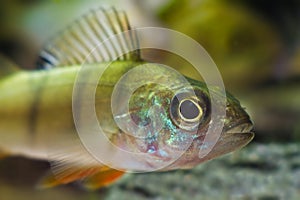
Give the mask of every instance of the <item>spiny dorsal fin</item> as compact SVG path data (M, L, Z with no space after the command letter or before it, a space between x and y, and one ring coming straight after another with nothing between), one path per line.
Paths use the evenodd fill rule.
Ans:
M16 64L15 64L3 55L0 54L0 78L7 76L14 73L15 72L16 72L20 70Z
M117 59L122 60L129 60L136 61L140 60L140 53L138 49L138 40L136 35L131 28L126 15L124 11L118 11L114 8L107 9L101 8L96 10L92 10L81 18L76 21L72 24L42 50L37 64L39 69L47 69L57 67L82 64L83 62L90 63L96 63L113 61L116 56L123 52L127 52ZM98 48L90 54L93 49L99 45L105 40L114 35L125 32L118 42L112 40L101 49ZM128 52L129 49L137 49L133 51Z

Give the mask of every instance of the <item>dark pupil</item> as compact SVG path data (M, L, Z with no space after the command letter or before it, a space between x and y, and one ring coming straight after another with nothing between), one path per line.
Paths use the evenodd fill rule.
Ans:
M195 103L189 100L185 100L181 103L180 108L180 112L183 117L187 119L193 119L197 117L198 117L199 113L199 109L198 108L195 104Z

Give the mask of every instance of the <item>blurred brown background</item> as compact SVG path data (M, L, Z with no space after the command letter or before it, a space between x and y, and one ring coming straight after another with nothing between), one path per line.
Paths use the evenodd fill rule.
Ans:
M169 28L182 32L196 40L207 50L219 68L227 90L235 95L250 114L255 125L256 136L253 142L242 151L202 165L193 170L176 172L139 175L129 175L113 187L94 192L86 192L77 184L41 191L34 188L35 184L50 166L47 162L29 160L22 158L8 158L0 161L0 199L118 199L122 198L151 199L180 199L192 196L204 199L298 199L300 195L300 156L299 148L300 138L300 2L296 0L276 0L272 1L260 0L151 0L88 0L84 1L50 0L2 0L0 8L0 53L7 56L23 69L34 69L37 56L43 44L51 39L60 30L92 8L113 6L126 11L133 27L156 26ZM183 61L169 54L149 51L145 53L145 58L166 63L188 76L195 78L193 69L186 67ZM261 191L254 186L259 184ZM207 185L201 183L205 180Z

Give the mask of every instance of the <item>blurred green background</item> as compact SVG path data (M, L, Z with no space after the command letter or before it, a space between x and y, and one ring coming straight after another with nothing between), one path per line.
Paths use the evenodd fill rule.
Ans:
M47 190L36 190L34 185L50 166L47 162L34 161L22 158L9 158L0 161L0 199L86 199L262 199L300 199L300 59L300 0L276 0L272 1L262 0L90 0L83 1L75 0L2 0L0 8L0 52L11 59L21 67L27 69L34 68L37 56L43 44L51 39L60 30L92 8L113 6L126 11L133 27L156 26L170 28L184 33L199 42L211 56L217 65L223 78L227 90L235 95L250 114L255 126L256 137L250 145L240 151L202 165L192 170L138 175L129 174L114 186L94 192L84 191L78 183ZM162 52L144 51L144 58L155 61L159 60L174 67L187 76L198 78L192 68L186 67L184 61L174 56ZM164 38L168 36L155 36Z

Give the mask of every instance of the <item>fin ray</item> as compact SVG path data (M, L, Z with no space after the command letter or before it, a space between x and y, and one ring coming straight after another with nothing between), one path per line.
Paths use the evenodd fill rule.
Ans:
M56 186L56 185L69 183L83 178L97 172L101 168L103 167L103 164L93 158L91 154L85 149L80 140L76 134L65 135L60 134L56 135L49 136L47 145L50 145L45 149L48 149L47 152L48 159L50 163L51 169L51 173L44 177L40 184L39 184L41 188L44 188Z
M84 187L90 190L92 190L99 189L99 188L107 186L115 182L121 178L124 174L125 173L124 171L120 171L113 169L109 168L105 170L102 170L86 178L83 182Z
M131 28L126 13L123 11L118 11L114 8L106 9L102 8L96 10L92 10L77 20L72 24L57 37L52 40L41 52L37 63L39 69L49 69L54 67L58 67L81 64L85 62L90 63L108 62L111 61L119 55L118 60L126 60L139 61L141 60L138 45L138 40L137 36ZM117 37L118 40L110 40L104 43L103 42L113 36L122 33L121 37ZM103 44L101 49L97 48L101 43Z
M38 188L45 189L45 188L49 188L64 184L67 184L76 181L81 180L87 177L88 176L92 175L99 171L99 169L95 168L77 168L75 169L71 169L63 176L58 176L50 171L44 176L38 184Z
M50 171L40 180L37 186L38 188L43 189L49 188L64 184L68 184L77 181L81 181L84 187L89 190L93 190L101 188L109 185L115 182L123 176L126 172L116 170L105 166L93 167L82 167L74 166L63 170L65 174L61 175L57 174Z

